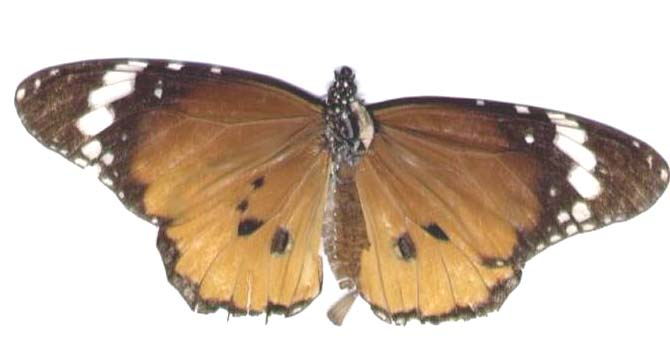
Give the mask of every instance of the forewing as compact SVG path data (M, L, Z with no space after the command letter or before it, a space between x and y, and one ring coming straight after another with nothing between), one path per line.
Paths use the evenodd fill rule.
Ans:
M360 292L378 314L391 320L402 320L411 317L434 321L482 314L498 307L518 282L524 262L542 249L566 237L629 218L645 210L653 204L667 186L668 170L666 162L647 144L610 127L570 114L511 104L447 98L416 98L385 102L368 107L376 123L376 136L357 170L356 179L371 246L361 257Z
M16 107L27 130L41 142L80 166L98 168L100 178L130 210L160 226L158 243L170 280L193 308L205 312L224 307L235 313L258 313L266 311L296 312L320 292L321 262L318 252L321 221L329 159L321 141L321 103L313 96L278 80L244 71L201 64L148 60L103 60L69 64L36 72L19 85L16 96Z

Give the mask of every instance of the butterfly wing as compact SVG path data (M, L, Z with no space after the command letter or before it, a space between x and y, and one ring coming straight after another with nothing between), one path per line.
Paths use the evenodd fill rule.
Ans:
M321 140L321 103L311 95L278 80L238 70L191 63L181 63L153 60L105 60L74 63L40 71L26 79L17 90L16 107L27 130L41 142L78 165L96 168L101 179L131 211L160 226L158 245L170 280L194 310L208 312L223 307L234 313L282 312L289 315L302 308L320 292L322 275L321 260L318 254L322 213L328 179L329 158Z
M377 314L388 320L401 321L411 317L431 321L479 315L499 307L518 282L524 262L542 249L566 237L629 218L645 210L653 204L668 184L668 165L649 145L612 128L574 115L531 107L463 99L433 98L411 98L374 104L368 108L376 122L376 133L372 144L358 166L356 180L370 245L362 254L358 289Z

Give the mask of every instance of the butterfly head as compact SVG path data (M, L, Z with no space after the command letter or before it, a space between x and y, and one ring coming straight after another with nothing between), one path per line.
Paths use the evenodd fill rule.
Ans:
M357 87L355 81L355 76L351 68L344 66L335 72L335 80L329 88L325 103L324 118L326 122L326 139L335 163L345 162L353 165L371 144L374 133L374 124L362 101L357 96Z

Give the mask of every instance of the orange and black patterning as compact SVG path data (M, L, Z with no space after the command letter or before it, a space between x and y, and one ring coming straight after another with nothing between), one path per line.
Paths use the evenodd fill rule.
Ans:
M45 69L32 75L19 85L14 102L25 128L42 143L81 167L91 167L129 210L158 226L158 246L170 281L195 311L208 313L223 307L233 314L279 313L289 316L302 310L320 293L322 281L321 241L340 286L349 292L328 312L331 320L340 325L353 300L360 295L381 319L400 324L411 318L432 322L478 316L498 308L518 283L524 263L541 250L569 236L630 218L647 209L658 199L668 184L668 164L649 145L612 128L571 114L534 107L481 100L432 97L407 98L366 105L357 96L353 70L341 67L324 99L276 79L220 66L159 60L118 59L79 62Z

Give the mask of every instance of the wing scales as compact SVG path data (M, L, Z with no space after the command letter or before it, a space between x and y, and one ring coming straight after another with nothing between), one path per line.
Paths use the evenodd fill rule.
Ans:
M236 315L278 311L288 315L302 310L320 291L322 274L318 250L331 168L321 115L324 107L319 99L293 86L265 76L222 67L157 60L122 59L74 63L40 71L22 82L14 99L25 128L41 142L79 166L97 168L103 181L132 212L160 226L158 244L170 280L195 311L208 312L224 307ZM372 144L352 171L367 236L354 260L357 289L383 319L402 322L411 317L431 321L480 315L498 307L518 282L524 262L542 249L569 236L632 217L650 207L668 185L668 164L648 145L617 130L574 115L535 107L477 100L427 97L395 100L368 106L376 131Z
M118 59L75 63L39 71L20 84L15 104L25 126L38 140L80 166L92 166L100 171L100 178L131 211L160 225L158 243L170 280L193 308L206 313L223 306L235 314L270 312L295 313L311 301L320 291L322 272L318 252L320 229L330 162L322 138L322 102L304 91L272 78L238 70L191 63L176 63L159 60ZM276 233L284 237L274 247Z
M447 98L410 98L376 104L368 107L376 122L376 135L370 148L357 167L356 183L364 212L368 237L372 246L362 252L359 288L361 294L379 315L389 320L402 322L411 316L431 321L480 315L499 307L518 282L524 262L539 251L566 237L636 215L652 205L667 186L667 164L654 150L640 141L611 128L577 116L530 107L519 108L511 104ZM585 190L584 183L595 183L596 190Z
M494 216L485 217L466 225L461 218L474 217L478 205L470 206L466 199L452 192L443 184L436 182L432 176L425 173L424 162L401 163L407 153L403 154L391 146L399 146L378 137L373 148L375 152L362 161L357 174L357 183L372 245L369 252L364 251L361 261L360 289L364 297L389 318L395 320L410 316L417 316L425 320L433 320L447 314L466 315L468 309L489 305L491 293L503 282L510 281L515 278L515 272L510 265L490 268L485 265L483 260L489 258L506 259L512 256L514 233L504 229L492 234L483 232L477 227L480 222L491 222L504 223ZM396 240L402 233L408 233L416 247L416 259L403 260L398 253ZM433 221L449 234L449 241L438 241L425 230L425 226ZM382 278L381 283L374 283L377 277ZM450 213L461 217L449 217ZM506 244L506 253L501 250ZM404 171L400 176L398 170Z

